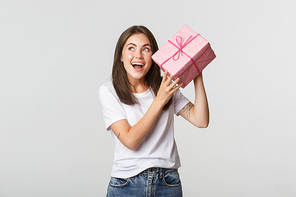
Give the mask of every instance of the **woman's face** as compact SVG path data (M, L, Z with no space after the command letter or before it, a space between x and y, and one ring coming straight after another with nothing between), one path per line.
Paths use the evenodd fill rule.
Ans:
M133 85L133 82L141 81L144 82L145 78L144 78L147 73L149 70L152 64L152 60L151 55L152 57L151 45L149 40L147 36L143 34L134 34L128 38L123 48L122 53L121 60L123 63L126 71L127 73L128 79Z

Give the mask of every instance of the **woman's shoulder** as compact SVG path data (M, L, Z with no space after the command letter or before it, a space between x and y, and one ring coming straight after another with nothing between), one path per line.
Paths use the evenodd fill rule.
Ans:
M107 81L109 82L106 82L100 86L98 92L99 96L104 96L102 95L106 96L106 94L113 94L115 93L116 95L115 91L112 81Z
M109 81L104 83L98 88L101 89L108 88L108 89L112 88L110 89L114 89L112 81Z

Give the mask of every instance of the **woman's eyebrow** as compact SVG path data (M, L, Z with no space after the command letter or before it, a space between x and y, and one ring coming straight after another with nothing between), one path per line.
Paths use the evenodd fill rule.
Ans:
M152 46L148 43L146 44L145 44L141 47L150 46L150 47ZM129 43L128 45L127 43L127 46L131 45L136 46L137 46L137 45L133 43Z
M137 45L133 43L128 43L130 44L126 44L128 45L126 46L131 45L137 46Z

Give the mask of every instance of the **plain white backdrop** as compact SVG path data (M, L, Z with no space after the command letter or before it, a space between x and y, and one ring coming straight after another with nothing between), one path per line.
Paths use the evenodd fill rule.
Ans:
M217 57L204 71L204 79L210 107L211 119L209 127L205 129L197 129L181 118L175 117L176 139L182 164L180 171L185 197L291 197L296 195L296 160L295 156L296 148L295 44L296 4L295 0L250 0L246 1L234 0L209 0L205 1L191 0L173 1L169 0L147 1L125 0L111 1L93 0L75 1L65 0L39 1L35 0L17 1L0 0L0 181L0 197L84 197L105 196L110 176L113 159L113 143L110 133L104 130L101 108L97 94L99 86L110 79L113 54L116 42L121 32L132 25L144 25L153 31L160 47L185 24L199 33L211 43ZM181 90L188 98L193 99L193 84Z

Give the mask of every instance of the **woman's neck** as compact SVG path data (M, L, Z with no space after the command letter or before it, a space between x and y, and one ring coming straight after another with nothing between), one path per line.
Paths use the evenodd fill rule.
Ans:
M146 81L138 81L134 83L129 83L131 84L130 86L130 90L134 93L141 93L146 92L149 88L146 82Z

